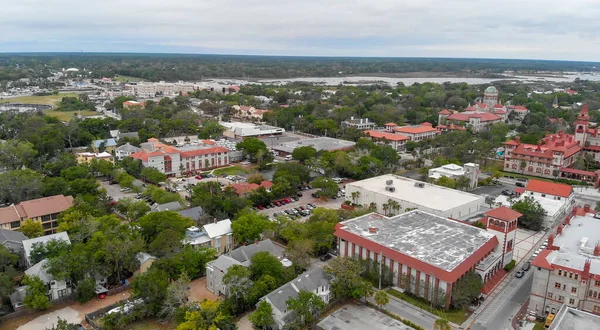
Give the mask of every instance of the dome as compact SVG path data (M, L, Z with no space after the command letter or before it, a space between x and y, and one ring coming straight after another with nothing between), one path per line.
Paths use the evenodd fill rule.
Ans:
M497 89L495 87L491 86L490 86L486 88L485 93L498 93Z

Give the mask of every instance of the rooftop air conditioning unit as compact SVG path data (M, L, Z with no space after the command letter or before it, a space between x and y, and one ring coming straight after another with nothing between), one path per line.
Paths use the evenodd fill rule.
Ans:
M387 180L386 182L386 186L387 185L389 186L393 184L393 180Z
M423 188L425 187L425 184L422 182L417 182L413 185L416 187Z
M395 192L395 187L391 186L386 186L385 189L386 191Z

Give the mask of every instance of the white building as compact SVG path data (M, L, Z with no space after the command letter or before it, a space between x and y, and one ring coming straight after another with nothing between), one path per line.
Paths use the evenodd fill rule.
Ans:
M285 129L278 127L267 125L260 125L248 123L238 122L220 122L218 123L227 129L223 133L224 136L231 138L239 138L244 139L250 137L265 137L281 135L285 132Z
M25 271L25 275L39 277L46 286L48 290L47 295L50 300L55 300L70 295L73 291L72 287L68 285L66 281L53 278L52 275L48 274L46 269L47 259L42 260ZM25 298L27 286L23 286L15 288L15 292L10 295L11 304L16 311L25 307L23 302Z
M351 118L342 122L342 126L354 128L360 130L370 130L374 129L376 125L375 122L369 121L369 118L357 118L351 117Z
M527 184L522 195L518 198L522 200L526 196L534 198L534 200L538 201L547 213L544 219L544 228L550 228L555 224L563 220L572 210L575 202L574 197L574 192L572 186L565 184L556 183L552 182L530 179Z
M428 175L429 178L437 180L444 176L453 179L457 180L461 177L466 176L470 181L470 188L473 188L477 186L479 175L479 165L472 163L465 163L464 167L454 164L447 164L437 168L433 168L429 170Z
M132 145L128 142L127 143L116 148L115 151L116 158L121 161L123 158L131 156L133 153L140 152L142 149Z
M183 244L189 244L195 248L204 247L212 247L217 251L217 255L229 252L234 245L233 232L231 228L231 220L225 219L215 223L207 224L200 228L193 226L186 229L186 236L183 240Z
M70 245L70 240L68 235L65 231L53 234L39 237L22 241L24 255L27 267L32 267L31 253L35 245L41 244L45 244L52 240L61 240L66 242Z
M459 218L478 211L486 204L484 197L453 189L439 186L391 174L380 176L346 184L346 200L368 207L372 204L376 207L376 212L388 215L398 214L405 210L414 208L444 217ZM394 201L399 204L399 208L390 207L390 201Z

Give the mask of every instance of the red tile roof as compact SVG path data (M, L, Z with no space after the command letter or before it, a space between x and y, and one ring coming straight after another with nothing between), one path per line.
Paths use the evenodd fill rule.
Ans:
M438 114L447 115L449 115L453 113L447 109L444 109L439 112L438 113Z
M27 218L35 218L47 215L59 213L64 211L72 206L73 206L73 196L56 195L54 196L46 197L22 202L17 205L12 205L6 208L0 209L0 223L7 223Z
M538 255L531 263L532 266L538 267L550 270L554 269L547 259L548 255L553 251L551 250L545 249L547 250L542 250Z
M562 172L589 176L597 177L597 174L594 172L570 168L568 168L564 167L559 170Z
M218 147L213 147L209 148L201 149L194 150L181 152L181 157L188 157L201 155L217 153L225 153L229 151L229 150L223 147L220 147L216 146Z
M251 192L259 188L259 185L254 183L240 183L236 184L231 184L229 187L233 188L236 194L241 195Z
M499 107L501 109L505 107L501 104L496 104L495 106L494 104L494 108L498 109Z
M403 135L399 134L390 133L377 131L369 130L363 132L367 134L371 137L374 138L383 139L391 141L398 141L409 140L409 138Z
M492 210L485 213L484 214L490 217L492 217L500 220L509 221L513 221L518 219L522 214L518 212L504 206L500 207Z
M209 140L202 140L203 143L207 145L215 145L216 143L215 141Z
M552 182L530 179L527 184L525 188L526 191L530 191L535 192L568 198L572 194L573 190L572 186L565 184L556 183Z
M265 180L260 183L260 186L266 188L266 189L270 189L272 187L273 183L273 182Z
M385 126L399 126L397 124L392 122L389 122L384 125Z
M462 112L464 113L456 113L451 115L446 119L450 120L454 120L467 122L472 118L479 118L482 122L491 121L495 121L500 120L503 118L499 116L494 114L485 112L477 113L468 113Z
M400 127L396 127L394 130L397 132L409 134L416 134L432 132L436 132L438 131L434 128L430 126L402 126Z

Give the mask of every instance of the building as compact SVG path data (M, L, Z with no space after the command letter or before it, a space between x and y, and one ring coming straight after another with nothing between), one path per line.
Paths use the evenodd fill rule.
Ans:
M485 282L493 277L496 271L502 269L513 260L513 251L516 244L516 231L518 223L518 219L522 214L507 207L500 207L484 213L485 217L482 222L486 225L487 231L495 235L499 243L492 253L484 261L479 263L476 268ZM494 265L494 267L489 266Z
M411 141L418 142L426 139L430 139L436 137L441 132L433 127L430 123L424 123L419 125L413 126L398 126L393 129L396 134L400 134L408 137Z
M203 145L180 147L178 148L161 143L156 138L151 138L146 142L141 144L142 150L131 154L130 157L141 160L144 167L153 167L168 176L180 176L185 173L194 173L211 169L218 167L229 165L230 161L228 156L229 150L224 147Z
M76 153L76 159L79 165L80 164L88 164L93 160L94 160L101 161L99 160L107 161L111 163L114 163L113 155L107 152L93 153L89 152L85 152L83 153Z
M360 305L351 304L347 304L326 317L317 324L317 328L323 330L359 329L395 330L412 330L415 328L405 325L400 321L389 316L375 309Z
M237 105L232 106L233 110L233 116L237 118L253 121L262 121L264 113L269 112L271 110L257 109L251 106Z
M216 250L218 255L231 251L234 245L233 233L231 227L231 220L226 219L213 223L204 225L200 228L193 226L186 229L186 236L183 240L183 244L188 244L196 248L201 247L211 247Z
M373 141L377 144L383 144L388 145L398 151L404 151L406 148L406 143L410 140L408 137L401 134L397 134L386 132L376 131L372 130L368 130L363 132L370 137L372 141Z
M202 207L198 206L196 207L188 208L181 210L177 211L178 214L184 217L187 217L192 219L195 221L199 221L200 219L204 214Z
M127 109L135 107L143 107L144 104L141 102L129 100L130 101L127 101L123 102L123 108Z
M594 211L587 207L574 209L548 238L546 248L539 253L532 262L533 281L529 305L529 310L534 311L539 316L545 316L550 313L555 314L565 305L579 310L596 314L600 314L600 220L594 215Z
M389 174L345 184L345 199L354 203L368 207L372 205L377 212L388 215L398 214L403 210L414 208L443 217L460 218L480 210L485 204L484 197L457 190L423 182L400 176Z
M14 204L4 208L0 208L0 229L5 229L16 230L28 219L39 222L43 225L46 235L56 232L58 226L57 219L59 214L64 211L73 206L73 196L55 195L57 196L46 197L22 202L14 206Z
M66 242L70 245L70 240L68 234L65 232L59 232L59 233L48 235L30 239L24 240L22 241L23 249L25 260L27 267L32 266L31 259L31 252L35 246L41 244L45 244L50 241L55 240L61 240Z
M350 117L352 118L346 120L341 123L341 125L345 127L354 128L358 130L370 130L374 129L376 125L374 122L370 121L369 122L369 118L358 118Z
M287 306L288 299L296 299L300 291L307 291L315 294L322 299L325 304L328 304L332 297L330 290L330 282L329 278L325 273L322 268L315 268L315 269L302 273L295 279L276 289L262 298L261 301L265 301L271 305L276 329L282 329L291 320L293 316Z
M13 253L21 257L18 265L24 265L24 260L23 241L29 238L20 232L12 230L0 229L0 244L6 248Z
M600 323L600 315L579 310L564 304L563 304L554 318L548 330L568 330L591 329L597 329Z
M229 188L233 189L235 193L239 196L246 196L248 195L255 190L261 187L264 187L269 192L273 184L271 181L265 181L267 180L260 182L260 186L259 184L251 183L238 183L229 185L228 188Z
M348 150L353 149L356 144L355 142L328 137L318 137L314 138L304 139L285 142L271 146L271 149L275 151L279 156L291 155L296 148L306 146L310 146L314 148L318 151L326 150L327 151Z
M54 300L65 297L71 294L73 291L72 287L64 280L55 279L52 275L48 274L46 269L47 259L42 260L25 271L25 275L34 276L38 276L46 286L48 290L47 295L50 300ZM16 288L14 293L10 295L11 304L15 310L19 310L25 307L23 301L25 300L27 286L22 286L17 288Z
M117 143L115 139L111 138L107 139L101 140L94 140L92 143L92 148L95 153L99 153L101 149L105 149L101 151L105 151L111 153L116 149Z
M231 266L236 265L247 267L250 267L251 259L256 253L263 252L268 252L284 262L290 262L283 259L280 251L275 246L271 240L268 239L252 244L240 247L231 251L230 253L221 255L216 259L206 264L206 284L208 290L218 295L229 296L229 289L223 282L223 278Z
M245 139L251 137L256 137L256 138L282 135L285 131L285 129L278 127L267 125L260 125L248 123L238 122L220 122L218 123L227 129L223 132L223 136L236 139Z
M468 272L476 269L480 263L485 263L487 257L492 255L498 244L497 236L487 231L465 223L438 216L418 210L415 210L391 217L387 217L373 213L338 223L335 227L335 235L338 239L338 256L372 260L387 266L393 274L393 284L417 296L449 309L452 299L452 289L458 279ZM495 263L489 267L495 267Z
M588 111L588 105L584 104L581 108L580 114L579 114L575 123L575 138L583 148L585 153L593 155L596 162L600 164L600 131L598 126L591 127L590 122L590 117Z
M121 160L126 157L130 157L133 154L141 151L142 149L132 145L128 142L118 147L116 147L115 151L115 155L118 160Z
M457 112L452 113L449 109L444 109L438 113L438 126L441 125L446 129L451 125L460 126L469 128L474 132L480 132L488 129L490 125L503 122L506 120L504 117L494 113L473 111Z
M151 207L150 212L174 211L180 210L184 207L183 206L179 201L172 201L174 202L170 202L162 204L154 203Z
M135 271L134 270L133 276L136 276L145 273L158 258L155 257L147 253L143 252L139 252L138 254L137 252L136 258L139 264L139 268Z
M504 171L548 178L557 178L561 173L561 169L570 167L574 164L582 149L575 136L561 132L554 134L549 134L541 140L536 145L521 143L518 135L514 140L510 140L504 143L505 148L504 159Z
M498 95L499 95L498 91L495 87L491 86L490 86L485 89L483 99L483 103L490 109L492 109L497 103L498 105Z
M469 163L465 163L464 167L454 164L447 164L440 167L436 168L429 169L428 174L428 178L437 180L443 177L447 177L452 179L457 180L462 177L467 177L470 183L469 187L473 188L477 186L480 171L479 168L479 164Z

